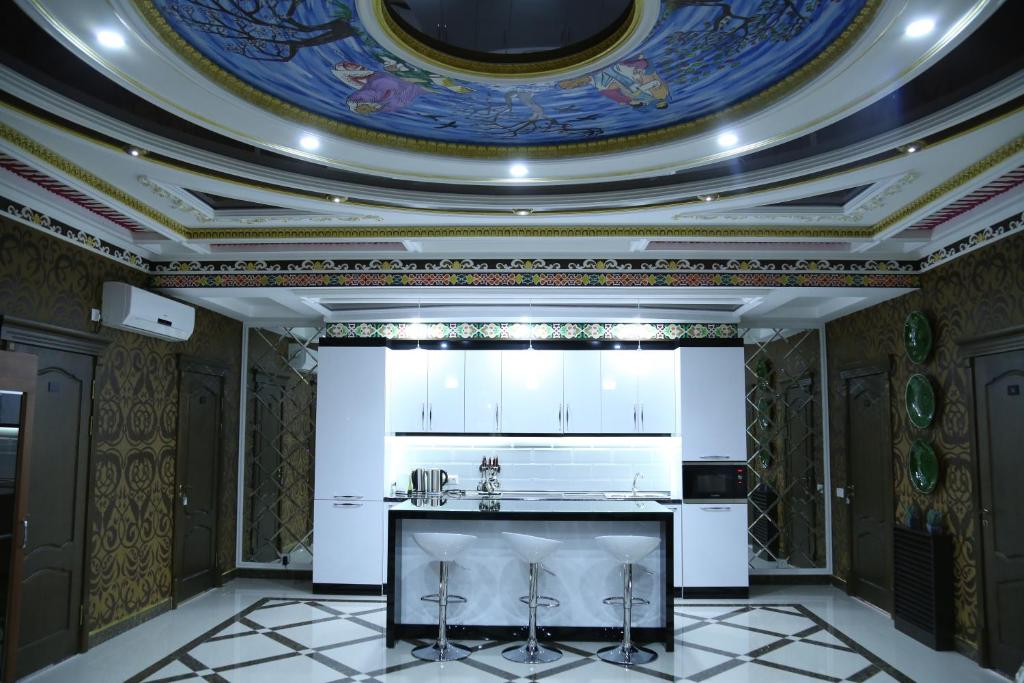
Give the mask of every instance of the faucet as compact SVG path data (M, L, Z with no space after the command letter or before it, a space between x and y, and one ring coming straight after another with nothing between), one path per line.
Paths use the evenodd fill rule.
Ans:
M643 478L642 472L636 472L633 479L632 486L632 496L636 497L638 492L637 489L637 484L638 480Z

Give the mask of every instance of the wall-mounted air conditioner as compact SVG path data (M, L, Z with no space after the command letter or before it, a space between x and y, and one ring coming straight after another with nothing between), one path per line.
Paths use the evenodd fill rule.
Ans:
M189 339L194 329L195 311L193 307L121 282L105 282L103 288L102 323L110 327L173 341L184 341Z

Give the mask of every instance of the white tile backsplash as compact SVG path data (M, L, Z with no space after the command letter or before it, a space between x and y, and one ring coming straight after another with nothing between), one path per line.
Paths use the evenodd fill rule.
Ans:
M388 487L393 480L400 490L405 490L409 482L409 472L416 468L440 467L459 478L458 487L474 491L480 479L479 466L481 458L498 457L502 470L499 476L503 490L625 491L631 488L634 473L641 472L638 490L664 490L679 494L673 488L680 462L678 443L676 439L661 440L649 446L642 443L629 445L565 447L495 447L464 445L455 440L450 444L427 444L403 443L399 438L391 442L388 458Z

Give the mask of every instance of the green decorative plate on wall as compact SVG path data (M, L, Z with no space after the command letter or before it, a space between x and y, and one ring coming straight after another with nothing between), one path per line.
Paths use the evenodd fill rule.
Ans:
M933 387L928 377L923 374L914 374L909 379L906 386L905 398L907 414L910 421L915 427L923 429L931 424L935 416L936 402Z
M939 479L939 463L935 453L931 446L922 439L916 439L913 443L910 451L908 463L908 472L910 480L914 488L921 493L930 494L935 490Z
M904 324L904 344L907 355L914 363L923 364L931 350L933 340L929 320L922 311L913 311L907 317Z

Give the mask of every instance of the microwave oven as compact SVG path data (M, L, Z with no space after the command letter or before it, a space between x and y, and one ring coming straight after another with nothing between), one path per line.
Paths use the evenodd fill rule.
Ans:
M694 463L686 462L682 464L682 503L747 503L747 464L743 462Z

